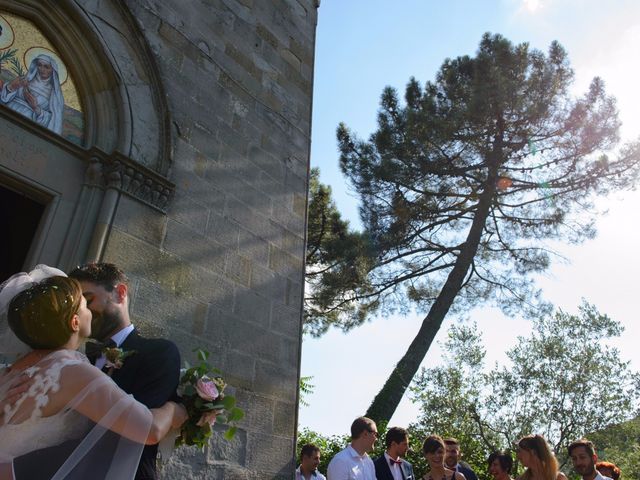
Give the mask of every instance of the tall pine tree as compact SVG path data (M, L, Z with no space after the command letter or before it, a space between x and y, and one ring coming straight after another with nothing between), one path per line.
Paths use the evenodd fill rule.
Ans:
M304 310L305 318L305 332L315 336L321 336L332 325L345 330L361 323L373 306L352 301L353 296L357 290L361 294L368 289L368 275L375 261L370 256L370 246L367 236L351 229L348 222L343 219L333 200L330 187L321 183L319 170L315 167L310 173L307 237Z
M385 306L406 308L407 296L426 312L421 328L366 413L377 421L389 420L417 371L446 315L451 311L464 311L489 300L509 313L543 308L530 274L546 270L553 254L543 240L578 242L594 235L594 196L634 186L640 170L640 145L629 145L611 154L618 141L619 123L615 100L606 94L602 80L594 78L584 96L574 99L568 91L574 77L564 49L554 41L546 55L525 43L514 45L500 35L483 35L477 55L445 60L434 81L422 87L414 78L409 81L402 105L395 90L389 87L382 94L377 130L368 141L359 140L343 124L337 128L342 170L361 198L360 210L373 260L362 289L350 288L343 301L358 304L362 312Z

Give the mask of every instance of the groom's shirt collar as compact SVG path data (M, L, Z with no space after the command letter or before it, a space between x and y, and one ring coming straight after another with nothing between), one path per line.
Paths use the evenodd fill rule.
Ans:
M131 324L118 332L111 337L111 339L115 342L117 347L120 347L129 335L134 329L134 325Z

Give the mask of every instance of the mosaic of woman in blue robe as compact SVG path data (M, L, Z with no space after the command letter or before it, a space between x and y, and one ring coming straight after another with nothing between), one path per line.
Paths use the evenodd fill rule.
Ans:
M51 56L44 54L39 54L31 62L27 76L19 77L5 84L0 93L0 102L13 110L18 112L37 123L59 134L62 133L64 102L59 79L58 65Z

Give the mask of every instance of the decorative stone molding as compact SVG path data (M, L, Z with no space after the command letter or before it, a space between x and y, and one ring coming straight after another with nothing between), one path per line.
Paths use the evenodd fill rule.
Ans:
M109 189L113 189L130 196L163 213L167 214L167 208L175 190L175 185L167 179L154 171L145 167L131 159L119 153L109 156L93 148L85 177L87 185Z

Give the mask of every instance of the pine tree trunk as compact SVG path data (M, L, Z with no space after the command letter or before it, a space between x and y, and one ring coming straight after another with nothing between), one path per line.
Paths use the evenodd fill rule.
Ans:
M480 197L478 206L470 229L463 247L444 285L423 321L420 329L404 356L399 361L384 385L374 399L365 415L377 422L388 422L393 415L413 378L417 372L455 298L459 292L477 251L494 196L497 177L497 168L489 173L484 192Z

